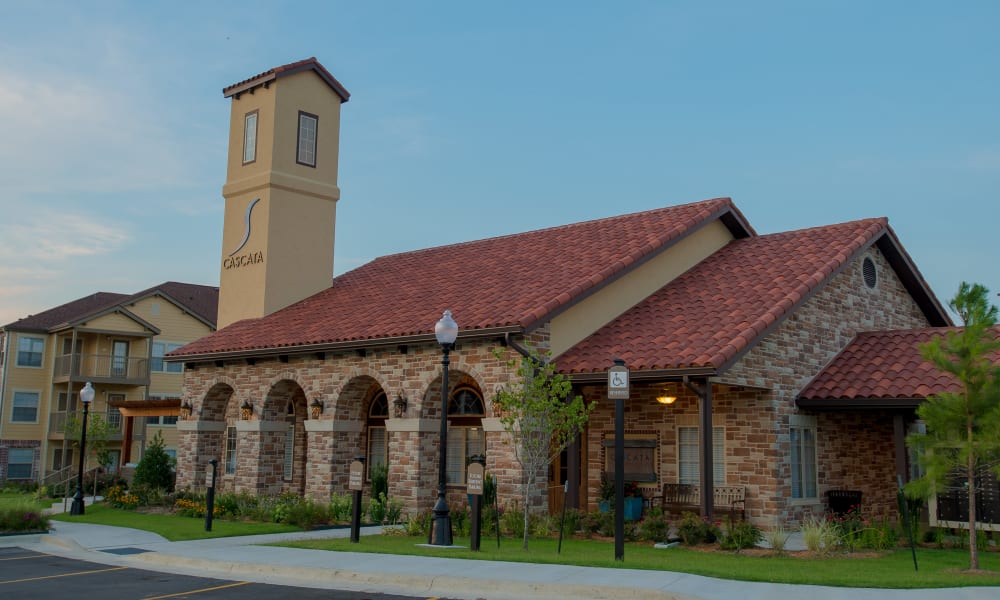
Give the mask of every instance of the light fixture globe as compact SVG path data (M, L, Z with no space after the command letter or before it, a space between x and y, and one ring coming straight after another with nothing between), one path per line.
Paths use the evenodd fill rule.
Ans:
M445 310L442 317L435 326L435 335L438 343L443 345L447 344L450 345L454 343L457 337L458 331L458 325L452 317L450 310Z
M90 382L86 382L85 386L81 389L80 394L80 399L85 405L89 405L94 399L95 395L95 391Z

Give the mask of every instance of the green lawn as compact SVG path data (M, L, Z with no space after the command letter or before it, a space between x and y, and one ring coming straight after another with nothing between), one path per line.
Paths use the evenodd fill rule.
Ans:
M417 546L427 539L385 535L364 537L355 545L344 539L314 540L274 544L284 546L325 550L436 556L476 560L488 560L673 571L734 580L851 587L896 588L900 589L975 586L1000 586L1000 552L980 552L980 567L995 574L973 574L960 572L968 567L968 550L917 549L919 571L914 572L910 550L901 550L884 555L862 557L847 555L819 558L796 558L792 552L785 556L752 556L719 551L704 551L682 548L656 549L649 543L626 543L624 561L614 561L614 542L575 539L563 541L561 554L557 554L557 539L531 539L528 552L521 549L521 540L503 539L498 551L495 538L482 540L480 553L464 549L440 549ZM468 546L469 539L456 539L454 544Z
M156 533L171 541L177 541L301 531L298 527L274 523L248 522L239 522L214 519L211 533L204 531L204 518L181 517L169 514L149 514L117 509L101 504L86 506L85 515L75 516L66 514L54 515L52 520L97 524L132 528Z

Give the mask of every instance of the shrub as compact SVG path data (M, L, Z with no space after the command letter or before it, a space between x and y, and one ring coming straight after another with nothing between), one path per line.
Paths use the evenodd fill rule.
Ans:
M386 512L386 497L383 492L378 498L372 497L369 502L368 511L370 522L380 524L385 522Z
M323 506L318 504L307 498L300 498L298 502L286 504L284 510L285 511L284 522L307 530L312 529L317 525L326 523L328 520L328 510Z
M332 494L330 502L329 511L331 520L338 523L342 523L350 520L351 509L352 505L352 499L350 494Z
M450 509L450 516L454 533L459 536L469 535L470 525L469 515L468 510L464 507L459 508Z
M422 537L429 534L431 521L432 516L430 510L416 514L410 515L406 523L404 528L408 535L413 536L418 536Z
M720 533L719 526L707 520L692 512L684 512L678 527L678 533L685 545L696 545L700 543L713 543L718 540Z
M388 467L386 463L379 463L371 466L369 475L371 480L371 498L376 499L382 499L388 497Z
M386 504L385 521L391 525L395 525L399 523L402 515L403 504L401 500L393 498L388 500Z
M804 542L808 550L813 552L820 553L832 551L838 544L838 532L831 522L818 519L812 518L805 521L801 528Z
M565 512L564 518L562 522L562 532L564 536L571 536L581 529L581 526L583 515L578 509L568 508Z
M760 529L751 523L746 521L742 521L734 523L730 520L725 533L720 542L721 547L726 550L734 550L738 552L743 549L754 547L762 536Z
M655 542L666 542L668 538L670 530L670 522L662 513L662 511L651 511L650 515L641 522L639 533L640 539Z
M784 528L779 525L774 529L769 531L764 534L764 538L768 543L774 553L779 555L784 553L786 544L790 536L790 534L784 530Z
M112 506L119 509L132 510L138 507L140 500L138 496L130 493L119 486L111 486L106 493L105 500Z
M19 500L4 504L0 509L0 532L11 532L42 531L47 530L50 524L50 517L43 514L37 504L30 500Z
M174 486L174 475L171 465L171 460L164 450L164 441L161 432L157 431L136 468L133 480L133 486L145 485L151 488L160 488L170 491Z
M536 537L548 537L558 531L559 525L558 520L550 515L540 515L532 514L529 519L529 523L531 527L531 534Z
M512 507L508 506L501 514L501 531L506 535L518 538L522 538L524 534L524 512L516 505Z

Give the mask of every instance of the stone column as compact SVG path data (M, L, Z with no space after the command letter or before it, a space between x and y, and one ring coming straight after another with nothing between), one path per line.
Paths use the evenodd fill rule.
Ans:
M312 420L304 421L307 438L307 465L305 493L316 501L328 501L333 493L348 493L348 478L350 463L358 454L365 454L364 449L360 447L360 439L363 426L360 421Z
M208 461L213 458L220 460L219 468L224 468L224 434L227 424L222 421L190 420L179 420L176 425L178 433L177 472L176 489L202 489L207 485L206 478Z

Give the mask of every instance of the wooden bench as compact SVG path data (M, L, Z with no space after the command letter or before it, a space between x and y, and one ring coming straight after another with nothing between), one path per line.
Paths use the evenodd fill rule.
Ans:
M687 511L700 513L700 487L696 485L668 483L663 485L661 504L664 513L679 513ZM726 513L733 519L745 520L745 496L746 488L742 486L713 486L713 500L714 510L718 513Z

